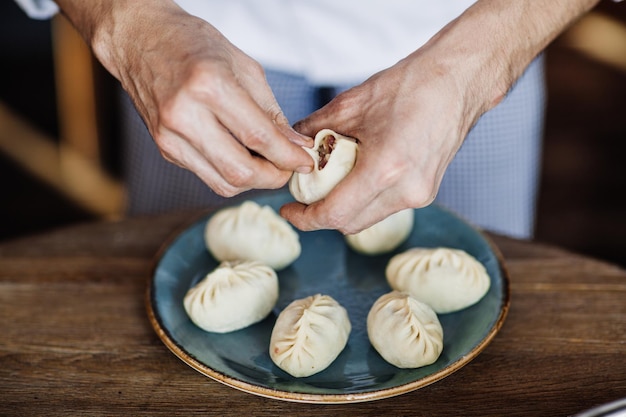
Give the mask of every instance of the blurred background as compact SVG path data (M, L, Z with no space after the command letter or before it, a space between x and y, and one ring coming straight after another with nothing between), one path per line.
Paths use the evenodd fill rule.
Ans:
M37 233L75 223L103 219L114 219L122 216L123 203L115 104L111 86L116 82L93 59L82 41L62 18L45 21L30 20L12 1L0 2L0 241ZM560 36L547 50L548 108L536 235L535 239L626 266L626 174L624 170L626 155L626 3L604 2Z

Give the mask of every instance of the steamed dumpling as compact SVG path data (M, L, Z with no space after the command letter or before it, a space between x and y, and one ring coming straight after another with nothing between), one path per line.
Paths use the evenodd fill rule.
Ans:
M386 278L392 288L401 291L405 291L418 300L428 304L438 313L448 313L463 309L476 303L486 294L490 287L490 278L484 266L472 256L462 250L442 247L433 249L425 248L414 248L397 255L390 260L386 268Z
M414 209L405 209L394 214L366 229L356 234L345 236L347 244L353 249L358 252L369 255L376 255L390 252L395 249L407 239L413 229L414 219Z
M255 261L224 262L188 291L184 299L184 307L192 322L206 331L224 333L241 329L264 319L273 309L278 299L279 287L278 279L275 271L268 266Z
M289 183L289 190L296 200L304 204L310 204L324 198L352 169L356 161L358 146L356 140L339 134L329 129L323 129L316 134L313 148L303 147L306 152L310 154L314 161L314 170L307 174L293 173Z
M213 215L207 223L205 229L205 243L207 248L218 261L255 260L266 264L277 271L286 267L298 258L301 252L301 247L298 234L287 221L282 218L269 206L261 206L253 201L247 201L239 206L224 208Z
M269 350L272 361L279 367L294 377L304 377L312 375L326 369L337 357L346 346L351 329L351 324L346 310L335 300L331 296L319 294L293 301L279 315L272 331Z
M416 300L407 294L395 290L380 297L372 306L367 316L367 330L369 339L372 345L376 350L386 361L399 368L417 368L434 363L440 355L443 349L443 330L436 314L428 305Z

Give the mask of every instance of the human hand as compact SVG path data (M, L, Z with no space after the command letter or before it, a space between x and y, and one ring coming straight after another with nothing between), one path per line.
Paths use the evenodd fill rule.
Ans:
M143 9L145 2L123 2L127 5L116 4L99 22L92 41L94 52L130 95L162 154L168 160L192 171L221 196L232 196L249 189L277 188L285 184L293 171L309 172L312 167L312 160L300 145L312 146L311 140L293 131L277 103L267 83L261 66L233 45L208 23L184 12L173 3L156 2Z
M426 206L434 200L444 172L460 145L471 122L466 120L457 90L445 82L445 77L428 78L424 69L411 75L404 63L380 73L360 85L337 96L331 103L295 125L296 130L310 136L325 127L359 140L357 161L352 171L322 200L307 206L292 202L281 209L281 215L303 231L324 228L337 229L345 233L355 233L404 208Z
M322 200L307 206L297 203L285 205L280 214L301 230L336 229L347 234L358 232L402 209L424 207L434 200L446 169L460 147L466 135L482 113L496 104L504 95L512 81L483 65L494 58L486 53L478 54L462 50L458 33L451 37L445 32L392 67L375 75L361 84L339 95L326 106L295 125L296 130L310 137L324 127L359 140L359 149L356 163L352 171Z
M301 230L336 229L348 234L359 232L393 213L409 207L419 208L430 204L435 198L444 173L470 129L482 114L501 101L511 86L529 64L561 31L596 4L599 0L582 0L562 1L542 0L538 3L494 2L478 1L434 36L428 43L392 67L375 75L362 84L338 96L329 104L296 125L295 129L310 137L323 127L360 140L359 153L353 170L322 200L307 206L298 203L286 204L280 214Z

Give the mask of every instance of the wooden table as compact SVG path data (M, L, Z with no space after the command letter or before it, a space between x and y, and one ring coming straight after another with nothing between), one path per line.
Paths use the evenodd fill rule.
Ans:
M188 223L189 213L174 214L81 225L0 244L0 416L112 415L175 415L300 416L316 415L403 416L567 416L599 404L626 397L626 271L615 266L545 245L491 236L504 255L511 279L511 308L504 326L489 346L472 362L447 378L419 390L393 398L366 403L339 405L309 405L262 398L232 389L199 374L170 353L150 326L143 300L157 250L168 237Z

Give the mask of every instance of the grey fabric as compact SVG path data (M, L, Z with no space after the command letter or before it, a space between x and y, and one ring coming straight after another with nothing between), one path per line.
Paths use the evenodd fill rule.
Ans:
M517 237L531 237L533 232L542 135L543 131L544 97L543 59L539 58L532 64L503 101L495 108L483 116L472 130L444 177L436 202L454 211L478 227ZM177 209L210 206L223 200L191 173L165 161L161 156L143 123L126 95L122 93L124 152L124 162L128 194L128 214L155 213ZM312 112L321 104L320 99L350 87L342 86L321 89L310 85L304 78L268 70L267 77L279 103L291 124Z
M444 176L436 202L451 209L475 225L492 231L520 238L529 238L533 236L541 158L545 105L544 65L542 57L533 62L504 100L481 118L472 130Z

